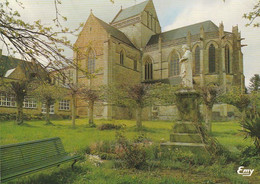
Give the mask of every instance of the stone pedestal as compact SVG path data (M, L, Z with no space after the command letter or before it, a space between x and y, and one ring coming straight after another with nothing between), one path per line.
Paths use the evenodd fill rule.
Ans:
M183 89L176 92L176 105L178 109L179 113L179 118L180 120L174 125L172 133L170 135L170 142L166 143L161 144L163 145L170 146L187 146L198 147L202 147L206 146L202 143L202 140L196 126L199 121L199 93L192 89Z
M199 97L199 93L192 89L185 89L181 90L180 89L177 93L176 91L176 105L178 109L180 121L185 122L185 121L194 122L199 120L199 103L198 101Z

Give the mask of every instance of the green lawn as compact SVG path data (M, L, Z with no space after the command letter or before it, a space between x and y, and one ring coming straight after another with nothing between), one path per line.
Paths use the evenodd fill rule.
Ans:
M219 165L192 167L181 164L174 165L174 168L159 169L151 171L143 171L124 169L114 170L112 165L112 161L106 161L103 166L97 168L89 163L77 163L75 172L71 172L69 164L65 164L58 168L56 167L23 177L14 182L21 184L35 183L40 184L53 183L61 184L101 183L146 183L209 183L214 182L225 183L235 183L231 181L233 180L238 183L248 183L243 177L236 174L237 166L230 165L227 171L222 172L223 167ZM43 121L29 121L25 124L21 126L14 125L14 121L0 122L0 140L2 145L53 137L60 137L67 152L75 152L83 149L95 142L105 140L115 140L116 130L109 130L101 131L96 128L88 128L86 125L87 119L77 119L76 124L76 129L71 129L71 122L68 120L61 120L53 121L54 126L45 126ZM251 140L244 140L244 136L239 130L241 129L238 123L234 122L214 122L212 135L218 139L220 143L235 153L239 147L244 147L253 143ZM156 142L165 141L169 141L169 133L174 123L163 121L145 121L143 124L145 128L145 132L146 136ZM135 128L135 121L129 120L115 120L111 121L103 120L96 120L97 126L106 123L122 124L126 125L125 132L126 137L131 139L138 135ZM250 180L255 178L249 178ZM218 175L215 174L217 171Z
M4 122L0 123L0 129L1 133L0 135L1 145L16 143L46 138L57 137L61 138L65 147L66 151L71 152L81 149L92 143L99 141L106 140L115 140L115 130L109 130L101 131L96 128L87 128L86 125L87 119L78 119L76 122L76 129L71 129L71 124L69 120L65 120L53 121L55 126L45 126L43 121L32 121L26 122L26 124L22 126L14 126L14 122ZM252 143L250 140L244 140L244 136L239 130L241 129L238 123L234 122L213 122L213 134L219 141L222 144L231 150L235 151L237 147L241 146L243 147ZM169 139L169 133L174 123L173 122L157 121L144 121L143 124L145 128L145 132L147 137L151 138L154 142L160 142L162 139L168 141ZM115 120L111 121L103 120L96 120L97 127L103 123L107 123L122 124L126 125L126 137L131 138L135 137L137 133L135 129L135 121L129 120Z

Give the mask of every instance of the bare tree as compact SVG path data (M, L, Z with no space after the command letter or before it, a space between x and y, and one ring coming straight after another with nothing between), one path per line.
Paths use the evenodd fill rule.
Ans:
M92 89L88 87L83 87L85 88L81 89L80 94L83 98L84 99L88 102L89 116L89 126L91 127L95 127L94 118L94 105L97 100L99 100L99 91L97 90Z

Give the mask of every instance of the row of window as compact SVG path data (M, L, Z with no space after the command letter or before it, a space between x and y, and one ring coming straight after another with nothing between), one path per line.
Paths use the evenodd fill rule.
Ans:
M123 51L121 51L120 54L120 64L124 66L125 64L125 55ZM133 69L136 70L137 70L137 60L135 59L133 63Z
M180 61L179 55L175 52L174 52L171 57L169 65L169 76L176 76L180 75L180 70L179 59ZM208 69L209 73L215 73L216 71L216 50L214 45L212 44L211 44L208 51ZM145 62L145 80L151 80L153 79L153 75L152 64L151 58L148 58ZM198 45L195 49L195 56L194 60L195 68L194 67L195 74L200 74L200 67L201 69L200 62L200 48ZM226 45L225 50L225 65L226 73L230 74L231 72L230 50L228 45Z
M154 31L156 32L156 25L157 21L156 20L153 16L153 15L148 12L147 13L147 27L148 27Z
M0 106L5 107L16 107L16 103L15 98L13 95L8 95L5 93L0 93ZM25 98L24 102L23 103L23 107L25 108L32 109L36 109L37 107L37 101L35 99L31 98ZM60 101L59 102L59 110L70 110L70 100L62 100ZM43 109L45 109L45 105L43 103L42 108Z
M93 74L95 71L95 58L96 60L95 54L93 50L94 49L90 49L88 53L87 69L88 73ZM123 66L125 66L125 55L123 51L123 49L120 53L120 64ZM137 66L138 64L136 58L133 63L133 69L136 70L137 70Z

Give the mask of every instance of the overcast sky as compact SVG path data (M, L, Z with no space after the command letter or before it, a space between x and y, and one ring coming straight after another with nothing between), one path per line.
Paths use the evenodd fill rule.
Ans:
M257 73L260 74L260 36L259 38L260 28L247 27L243 26L248 22L244 19L242 19L243 13L250 11L257 0L226 0L225 4L222 0L153 0L161 26L163 31L166 31L180 27L208 20L212 21L218 26L222 20L224 24L225 31L231 31L233 26L238 25L242 35L245 40L241 43L249 46L241 48L244 55L244 73L246 77L246 86L248 85L250 77ZM145 1L143 0L115 0L114 4L109 1L111 0L62 0L62 4L60 7L61 13L68 18L66 25L72 29L78 26L80 22L85 22L89 15L91 8L94 14L101 19L109 23L114 17L120 9L121 7L126 8L130 6ZM40 19L47 24L51 23L51 21L55 16L55 9L53 4L53 0L20 0L24 4L25 10L20 10L20 11L24 20L33 21ZM15 3L15 0L10 0L11 4L14 9L19 9ZM0 48L5 51L3 43L0 43ZM73 44L77 38L70 37ZM72 53L68 54L72 57Z

